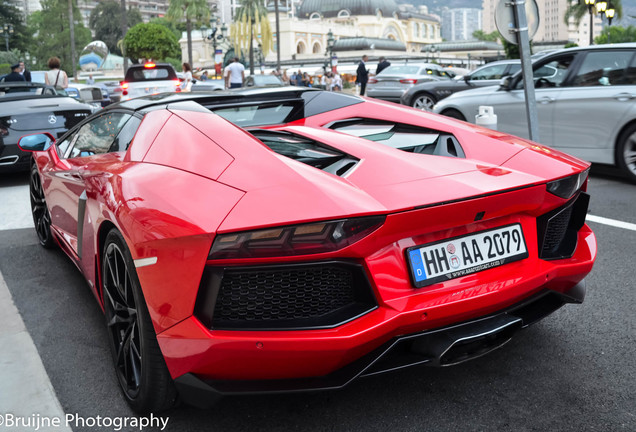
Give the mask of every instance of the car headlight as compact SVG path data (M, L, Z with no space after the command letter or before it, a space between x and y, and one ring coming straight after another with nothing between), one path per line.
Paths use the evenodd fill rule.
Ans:
M350 219L346 219L324 222L320 222L218 235L215 239L209 254L209 259L228 259L302 255L329 252L341 249L358 241L370 234L384 223L385 216L373 216Z
M576 193L586 181L589 173L589 168L580 173L547 183L547 191L561 198L569 199Z

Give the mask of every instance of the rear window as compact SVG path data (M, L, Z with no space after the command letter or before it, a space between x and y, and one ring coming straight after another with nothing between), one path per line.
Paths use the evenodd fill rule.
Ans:
M389 75L393 74L397 75L416 74L420 71L420 66L391 66L386 69L379 74L384 75Z
M47 95L52 96L56 95L55 91L51 88L31 86L0 86L0 98L6 98L23 97L36 96Z
M157 65L151 68L144 67L143 65L129 67L124 80L127 82L137 82L161 80L174 80L178 79L174 68L170 65Z
M292 115L295 110L299 109L297 102L281 102L279 103L257 104L247 106L233 107L220 107L222 108L209 107L214 113L239 126L244 127L279 124L286 123L288 118Z

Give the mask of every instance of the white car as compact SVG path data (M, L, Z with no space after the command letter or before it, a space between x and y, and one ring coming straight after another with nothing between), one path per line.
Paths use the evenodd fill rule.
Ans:
M122 86L122 95L121 100L126 100L142 96L166 92L179 92L181 83L173 66L166 63L150 63L131 65L127 71Z
M636 98L636 43L593 46L561 50L541 57L533 63L536 103L539 120L539 142L595 163L612 164L618 166L631 181L636 183ZM525 138L529 137L522 77L520 72L511 77L504 78L500 86L493 86L458 92L444 99L435 105L434 112L474 123L480 105L493 106L498 119L498 130Z

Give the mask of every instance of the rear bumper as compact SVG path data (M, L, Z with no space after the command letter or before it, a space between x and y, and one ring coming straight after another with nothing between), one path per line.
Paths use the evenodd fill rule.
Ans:
M585 295L585 281L581 281L566 292L560 292L546 289L516 304L498 312L461 323L426 331L395 337L351 363L326 375L319 377L271 380L222 380L202 379L191 373L187 373L175 379L175 383L183 400L187 403L202 407L210 406L220 395L289 392L336 389L344 387L356 378L378 374L415 365L446 366L457 364L486 354L506 344L516 332L540 320L568 303L581 303Z

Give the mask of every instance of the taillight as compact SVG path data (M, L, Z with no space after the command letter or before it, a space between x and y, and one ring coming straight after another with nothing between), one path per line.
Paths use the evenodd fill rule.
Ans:
M378 82L378 80L373 78L369 78L368 80L368 84L374 84Z
M403 79L398 81L401 83L404 84L416 84L417 82L417 80L415 79Z
M347 219L324 222L320 222L226 234L221 234L216 237L209 254L209 259L225 259L270 257L315 254L335 251L355 243L373 232L384 223L385 216L373 216L353 219Z
M129 86L127 82L123 82L121 83L122 89L126 90L127 88L128 90L128 86Z
M125 96L129 95L128 94L128 88L129 84L126 82L121 82L122 91L122 95Z
M181 84L180 80L176 79L178 80L174 80L175 87L175 91L177 92L181 92Z

